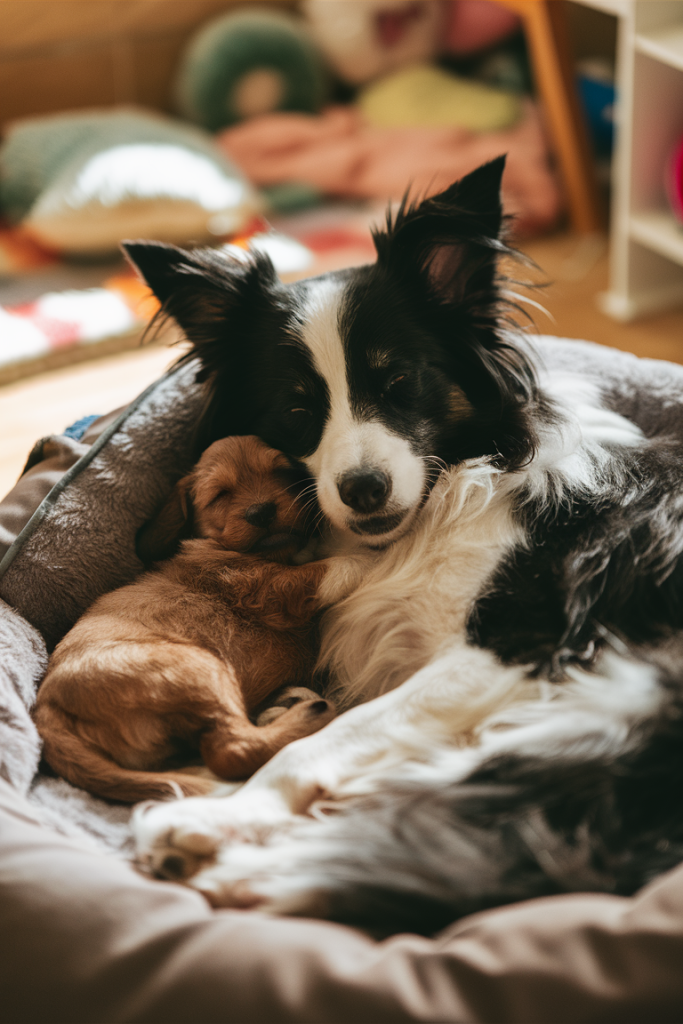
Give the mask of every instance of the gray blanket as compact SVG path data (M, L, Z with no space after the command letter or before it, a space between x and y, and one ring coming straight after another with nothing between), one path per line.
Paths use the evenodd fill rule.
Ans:
M106 851L127 855L129 808L104 802L38 771L39 743L29 712L46 665L47 653L98 595L132 580L142 568L133 548L136 531L154 512L179 476L189 467L192 426L203 398L191 367L165 377L137 401L100 447L94 446L72 467L42 503L29 524L4 554L0 584L0 743L0 775L29 796L45 824ZM646 434L683 434L683 366L643 359L588 343L549 338L536 339L540 359L551 369L583 373L601 387L610 405L640 425Z

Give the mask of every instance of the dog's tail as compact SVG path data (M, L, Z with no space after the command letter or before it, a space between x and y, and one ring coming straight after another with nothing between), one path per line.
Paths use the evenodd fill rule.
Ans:
M103 798L131 803L149 799L164 800L188 796L201 796L211 792L220 782L212 773L194 774L194 768L160 771L151 771L128 769L117 764L109 754L90 740L75 733L69 716L60 707L45 703L38 706L34 717L44 745L43 752L44 758L55 772L73 784Z

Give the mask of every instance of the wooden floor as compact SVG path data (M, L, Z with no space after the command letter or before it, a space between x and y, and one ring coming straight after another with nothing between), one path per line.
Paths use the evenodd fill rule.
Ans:
M4 494L13 485L35 440L50 433L57 433L82 416L94 413L100 414L127 403L162 373L179 352L157 341L138 349L42 374L0 388L0 494ZM683 309L626 325L617 323L599 312L594 297L607 286L607 253L605 240L601 238L578 239L566 233L526 244L525 249L543 270L548 287L533 293L533 299L545 306L552 318L530 307L539 332L586 339L645 356L683 363Z
M548 286L536 292L532 297L548 310L552 318L532 309L534 320L540 333L584 339L634 353L640 356L683 363L683 293L677 311L652 316L629 324L620 323L600 312L595 297L608 288L608 259L606 239L593 237L578 239L569 235L558 235L525 244L524 249L543 271L535 279L549 282Z
M28 453L36 440L49 434L58 433L83 416L104 413L128 403L150 383L160 376L177 355L175 351L155 344L134 350L42 374L0 388L0 494L4 495L13 485L22 469Z

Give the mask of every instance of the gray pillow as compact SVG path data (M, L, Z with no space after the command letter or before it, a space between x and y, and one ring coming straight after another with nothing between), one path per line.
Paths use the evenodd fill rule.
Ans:
M131 404L54 486L0 562L0 596L20 611L43 635L50 650L100 594L131 581L144 568L135 552L135 535L142 524L152 516L172 486L192 462L192 435L201 400L201 390L194 382L196 366L190 365L163 377Z

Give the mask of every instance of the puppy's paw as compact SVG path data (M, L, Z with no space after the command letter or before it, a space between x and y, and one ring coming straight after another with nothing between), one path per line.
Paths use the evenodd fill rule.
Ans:
M320 544L319 539L313 538L308 541L306 545L293 555L292 560L292 564L297 565L303 565L315 560L319 557L317 553Z
M293 731L293 736L306 736L328 724L337 714L332 702L304 686L287 686L275 693L266 709L257 714L256 724L261 727L267 726L280 719L280 725L285 726L284 715L289 714L287 722Z

